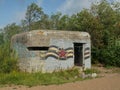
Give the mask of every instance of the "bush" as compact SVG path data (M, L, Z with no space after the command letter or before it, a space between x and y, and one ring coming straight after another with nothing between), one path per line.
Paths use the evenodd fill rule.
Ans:
M106 66L115 66L120 67L120 46L111 46L113 47L108 47L98 50L95 49L94 51L96 52L91 54L94 56L93 59L93 63L95 63L98 59L98 63L99 62L105 65Z
M17 55L16 57L15 52L10 50L10 44L9 43L5 43L1 45L0 46L0 73L10 73L10 72L18 69L17 66Z
M99 62L98 58L99 56L99 52L100 50L96 48L94 48L92 47L91 51L92 61L91 59L93 65L94 64L98 64Z

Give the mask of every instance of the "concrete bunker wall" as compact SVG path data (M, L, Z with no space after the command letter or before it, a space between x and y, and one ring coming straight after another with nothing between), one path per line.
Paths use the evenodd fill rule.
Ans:
M84 66L86 68L90 68L91 66L91 59L90 52L91 54L90 39L89 34L85 33L65 31L50 31L37 30L29 32L13 36L12 41L12 46L16 51L18 53L19 59L19 66L22 71L31 72L36 72L40 71L44 72L48 72L59 71L57 70L72 68L75 64L75 60L74 62L75 57L74 52L74 43L81 43L83 47L82 48L82 59L83 57L82 66ZM78 34L80 33L81 35Z

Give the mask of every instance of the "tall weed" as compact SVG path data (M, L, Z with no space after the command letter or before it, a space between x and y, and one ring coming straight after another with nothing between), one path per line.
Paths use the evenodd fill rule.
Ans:
M6 43L5 43L1 45L0 46L0 73L10 73L10 72L18 69L17 66L17 57L15 53L15 52L10 49L10 43L8 42Z

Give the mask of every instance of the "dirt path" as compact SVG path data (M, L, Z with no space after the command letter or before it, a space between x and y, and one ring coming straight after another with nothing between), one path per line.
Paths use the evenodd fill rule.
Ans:
M103 77L94 79L81 81L77 82L64 84L60 85L56 85L44 86L37 86L29 88L30 87L20 86L16 86L6 87L0 88L0 90L120 90L120 74L116 73L112 74L109 74Z

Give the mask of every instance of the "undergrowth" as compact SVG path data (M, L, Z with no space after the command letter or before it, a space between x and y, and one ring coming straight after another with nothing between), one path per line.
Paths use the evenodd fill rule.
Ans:
M72 70L67 70L58 72L48 73L40 73L42 72L34 73L30 73L18 72L14 71L10 73L4 74L6 73L0 73L0 84L3 85L7 84L10 85L12 84L17 85L33 86L39 85L43 85L56 84L61 84L69 82L73 82L81 79L79 76L80 74L78 70L76 69L70 69Z
M17 56L15 52L16 51L11 50L10 45L10 44L11 43L7 42L1 45L0 46L0 73L9 73L13 71L18 71L17 62Z
M93 68L91 69L87 69L83 72L85 72L85 74L90 74L95 73L99 74L101 72L98 70Z

